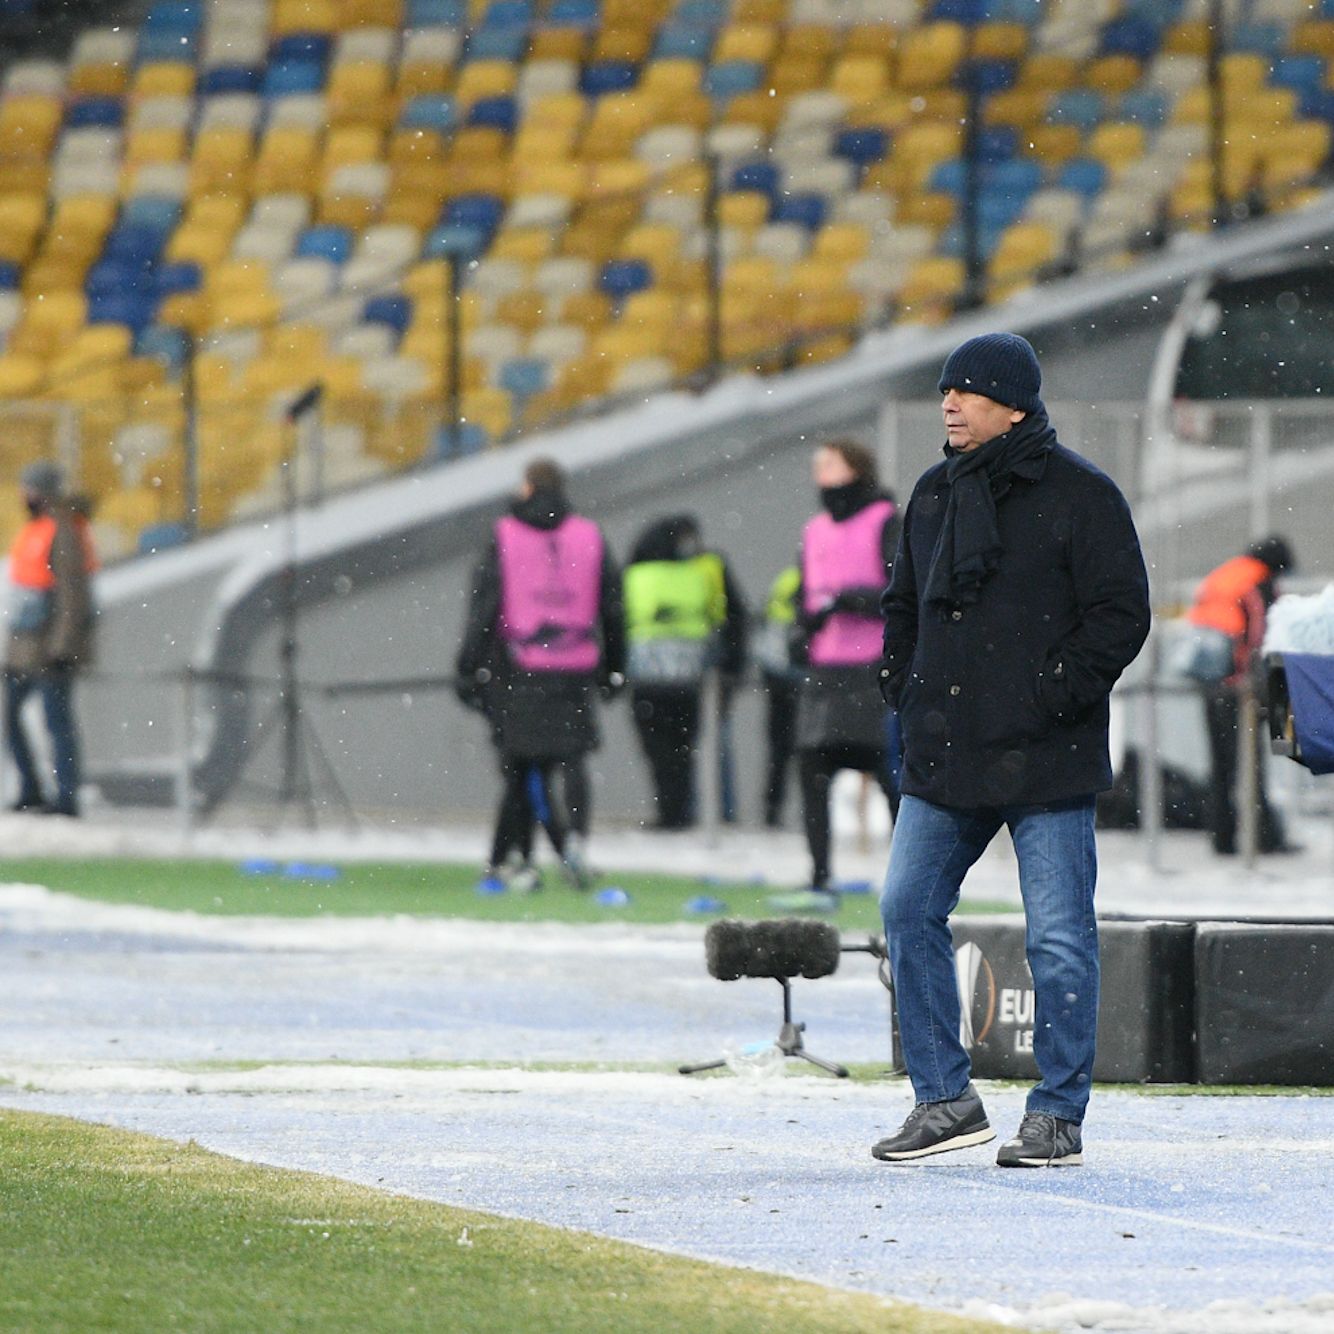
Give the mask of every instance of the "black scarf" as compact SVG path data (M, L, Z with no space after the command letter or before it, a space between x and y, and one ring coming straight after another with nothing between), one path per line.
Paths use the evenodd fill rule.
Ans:
M1045 412L1033 412L1007 432L966 453L946 445L948 496L945 515L933 552L925 586L925 600L942 608L976 603L982 585L997 569L1002 552L995 505L1008 491L1015 476L1033 481L1040 477L1056 438Z
M836 523L842 523L881 497L883 493L872 483L862 478L858 478L841 486L820 488L819 495L822 506Z
M569 503L562 493L546 490L535 490L528 498L515 500L511 506L512 515L528 526L544 531L554 530L570 513Z

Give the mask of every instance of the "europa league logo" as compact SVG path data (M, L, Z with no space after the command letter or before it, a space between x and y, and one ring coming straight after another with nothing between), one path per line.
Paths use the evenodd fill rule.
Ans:
M960 1042L967 1051L986 1040L995 1019L997 992L994 973L982 950L974 943L968 941L955 951L956 977L960 1000Z

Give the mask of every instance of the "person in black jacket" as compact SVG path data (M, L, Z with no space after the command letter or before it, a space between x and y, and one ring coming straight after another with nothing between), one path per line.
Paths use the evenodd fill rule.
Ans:
M1147 637L1150 616L1146 570L1127 502L1109 477L1058 442L1040 395L1041 373L1031 345L1014 334L989 334L964 342L947 359L940 379L946 435L945 460L925 472L913 491L883 608L886 624L881 689L899 708L904 740L903 794L881 906L890 956L904 1055L917 1102L900 1131L872 1148L877 1159L901 1162L995 1138L969 1076L969 1056L960 1039L960 1003L948 920L965 875L1003 825L1009 829L1017 857L1036 1007L1031 1041L1042 1080L1031 1090L1018 1134L1000 1148L997 1162L1008 1167L1082 1163L1081 1127L1090 1091L1098 1004L1098 951L1093 899L1095 877L1094 796L1113 782L1108 750L1108 695Z
M487 715L499 756L503 785L487 875L527 891L541 884L530 862L535 821L544 824L570 881L583 888L589 883L584 854L591 816L591 795L584 757L599 744L594 696L611 699L624 685L625 645L620 576L597 525L571 511L562 470L552 460L536 459L527 466L517 500L494 527L492 538L474 571L466 631L456 662L457 693L462 703Z

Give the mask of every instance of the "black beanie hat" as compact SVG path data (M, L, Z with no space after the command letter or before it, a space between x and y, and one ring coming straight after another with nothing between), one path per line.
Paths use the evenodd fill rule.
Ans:
M1029 413L1044 410L1040 396L1041 372L1035 351L1025 338L1011 333L991 333L969 339L954 349L944 364L938 386L942 394L950 389L981 394L995 401Z

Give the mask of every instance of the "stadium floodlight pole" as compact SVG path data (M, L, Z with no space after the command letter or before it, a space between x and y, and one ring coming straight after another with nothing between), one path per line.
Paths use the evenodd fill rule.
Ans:
M1227 141L1224 114L1224 94L1221 70L1221 60L1225 42L1225 16L1223 0L1209 0L1208 19L1208 40L1206 56L1206 79L1209 96L1209 112L1211 188L1212 201L1210 223L1211 228L1221 228L1226 222L1224 155Z
M722 257L720 211L720 177L722 164L719 155L710 152L706 158L705 232L707 249L708 306L707 311L707 343L708 378L711 383L721 375L723 361L722 330Z
M979 127L981 108L980 82L974 58L975 46L975 28L969 26L964 68L965 108L963 146L963 193L962 238L965 268L965 286L962 304L966 310L981 305L983 294L983 269L980 240L980 206L981 166L979 159Z
M183 445L183 526L188 540L194 540L199 534L199 442L197 381L195 371L195 362L197 354L197 341L191 332L183 331L185 342L185 353L182 384L185 414L185 431Z
M445 414L448 433L448 454L453 455L461 449L462 408L461 313L461 269L462 257L459 252L451 247L444 252L444 317L442 323L444 335Z

